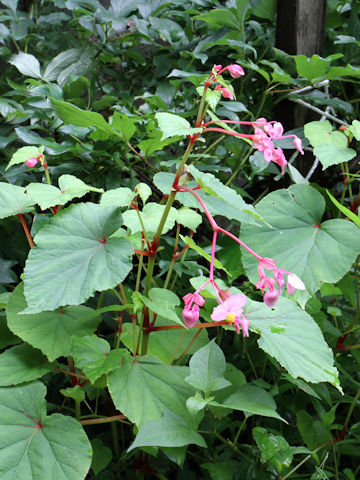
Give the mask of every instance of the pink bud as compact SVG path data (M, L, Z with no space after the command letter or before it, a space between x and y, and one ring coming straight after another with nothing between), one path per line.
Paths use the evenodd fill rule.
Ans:
M244 75L245 75L245 73L242 67L236 64L232 64L227 67L227 69L230 73L230 75L234 78L238 78Z
M299 290L305 290L306 288L304 284L300 278L296 275L292 273L291 272L288 276L287 289L288 294L291 295L296 289Z
M278 291L274 289L275 290L270 290L266 292L264 296L264 300L265 304L269 307L271 307L275 305L277 301L279 296L279 292Z
M28 167L30 168L34 168L38 161L38 159L33 157L31 157L25 162Z
M296 149L303 155L304 155L304 152L302 148L302 142L300 138L296 137L295 137L293 141L293 143Z
M199 306L195 304L195 306L194 304L191 310L187 307L184 308L182 312L182 317L184 322L187 327L192 328L197 322L199 318Z
M243 314L240 318L239 316L239 322L238 322L241 326L243 332L243 336L246 337L250 336L249 335L248 331L249 325L249 321ZM235 325L238 329L238 326L235 322ZM239 333L238 331L237 333Z
M226 98L231 99L229 100L234 100L234 96L232 92L228 89L227 88L223 88L219 91L221 91L223 97Z

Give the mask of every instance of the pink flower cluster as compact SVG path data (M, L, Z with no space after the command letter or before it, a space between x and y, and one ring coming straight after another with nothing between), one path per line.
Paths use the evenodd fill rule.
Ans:
M301 279L294 274L283 269L278 269L274 260L270 258L260 258L258 266L258 272L260 280L257 282L256 286L264 295L264 301L269 308L275 305L285 283L284 274L287 275L287 291L290 296L296 290L305 290L306 288ZM268 277L265 272L265 270L269 270L273 272L273 277ZM274 288L277 284L278 289ZM264 293L265 289L269 289Z
M296 149L303 155L303 152L301 139L294 135L289 135L283 136L284 129L281 123L275 121L269 122L264 118L259 118L253 124L254 128L253 147L263 153L266 162L268 163L272 161L280 166L282 172L283 174L287 163L283 150L279 147L275 148L273 141L275 139L293 138L293 143Z
M224 67L221 65L214 65L211 73L205 83L205 86L208 87L217 81L219 76L225 71L229 71L232 78L238 78L246 74L245 73L242 67L236 64L232 64ZM234 95L232 91L228 88L224 86L218 85L214 89L220 91L223 97L234 101Z

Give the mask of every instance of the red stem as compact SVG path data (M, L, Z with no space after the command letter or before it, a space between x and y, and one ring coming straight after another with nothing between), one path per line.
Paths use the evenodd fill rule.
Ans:
M21 213L19 213L17 214L20 219L22 225L26 236L29 244L30 248L34 247L34 243L23 216Z
M217 321L219 322L199 323L193 326L192 328L209 328L219 326L228 326L230 322L226 321ZM147 329L148 332L165 330L176 329L184 329L187 327L180 325L164 325L166 326L161 326L155 327L149 326Z

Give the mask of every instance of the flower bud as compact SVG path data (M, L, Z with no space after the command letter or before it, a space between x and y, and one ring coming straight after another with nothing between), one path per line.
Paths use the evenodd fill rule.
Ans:
M28 167L30 168L34 168L38 161L38 159L33 157L31 157L25 162Z

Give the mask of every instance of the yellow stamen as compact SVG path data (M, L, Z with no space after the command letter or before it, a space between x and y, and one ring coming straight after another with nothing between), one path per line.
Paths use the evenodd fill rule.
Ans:
M236 316L232 313L230 313L226 315L226 321L231 322L235 322Z

